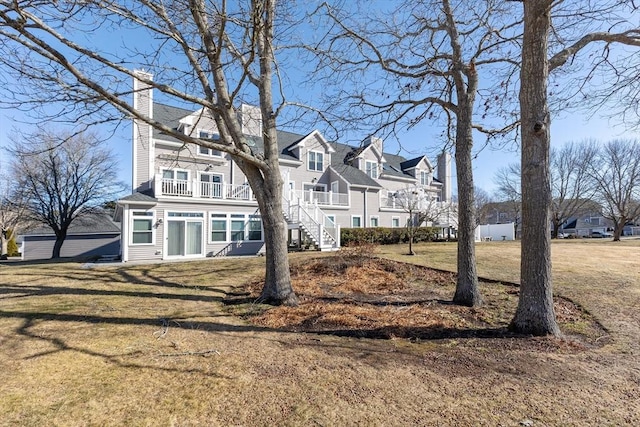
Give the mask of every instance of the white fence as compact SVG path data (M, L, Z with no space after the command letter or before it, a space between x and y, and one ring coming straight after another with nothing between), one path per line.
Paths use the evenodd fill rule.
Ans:
M503 224L491 224L481 225L476 228L475 233L475 240L478 241L515 240L515 230L514 223L507 223Z

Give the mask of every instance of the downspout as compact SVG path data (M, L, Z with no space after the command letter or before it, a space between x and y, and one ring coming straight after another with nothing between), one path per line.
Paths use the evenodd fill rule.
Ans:
M363 227L366 228L368 227L368 223L367 219L368 215L367 216L368 211L367 194L368 189L366 187L363 192L364 197L364 201L363 205L364 209L363 216Z

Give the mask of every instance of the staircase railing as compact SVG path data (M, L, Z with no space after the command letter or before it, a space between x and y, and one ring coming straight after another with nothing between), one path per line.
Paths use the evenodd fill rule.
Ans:
M306 203L292 190L286 188L283 193L283 207L288 216L289 220L301 224L310 235L316 240L319 247L329 245L333 247L340 247L340 237L339 228L330 217L328 217L316 204Z

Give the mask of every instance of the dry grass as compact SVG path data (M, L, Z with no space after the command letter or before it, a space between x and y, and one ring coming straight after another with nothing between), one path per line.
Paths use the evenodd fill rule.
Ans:
M250 324L230 314L223 304L242 284L259 282L263 260L253 258L216 260L158 265L85 268L74 263L30 265L0 264L0 367L0 425L40 426L45 425L180 425L516 425L528 419L536 425L639 425L640 369L638 339L640 320L640 242L559 242L553 245L555 292L574 301L555 305L563 325L591 337L589 317L579 311L584 308L606 327L611 338L602 345L581 347L546 338L455 336L433 339L365 339L313 333L288 332ZM317 254L293 254L299 289L310 267L323 279L303 290L304 298L317 298L323 294L350 298L350 303L321 315L354 328L377 329L370 321L380 310L405 307L392 326L424 315L424 306L405 303L417 298L421 280L435 280L427 269L409 268L404 272L388 271L398 264L380 261L373 278L352 266L310 262ZM480 275L505 281L518 280L519 244L496 242L478 245ZM455 263L455 245L416 245L417 257L402 256L407 247L380 247L380 255L451 270ZM471 310L464 310L449 319L454 307L434 302L448 325L466 321L457 330L475 325ZM450 299L450 288L445 275L442 283L420 290L422 299ZM502 314L490 304L480 322L496 326L510 317L508 308ZM346 322L345 310L367 309ZM482 291L487 295L499 285L485 284ZM512 294L506 294L509 304L496 303L500 308L516 302ZM253 306L245 304L231 308L241 313ZM394 296L404 298L403 305L389 304ZM380 300L388 303L372 307L367 302ZM298 317L282 325L301 323ZM340 275L349 279L339 284Z

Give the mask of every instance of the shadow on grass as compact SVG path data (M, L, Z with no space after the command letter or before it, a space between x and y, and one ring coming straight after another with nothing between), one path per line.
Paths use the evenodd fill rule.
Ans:
M460 328L417 327L416 327L385 326L385 327L370 329L346 329L322 330L314 333L325 335L333 335L343 337L349 337L375 339L389 339L398 338L409 339L410 341L433 340L481 338L489 339L510 338L528 338L529 336L518 334L511 332L505 327L483 328L470 328L466 329Z
M179 294L151 292L93 289L34 285L6 286L0 285L0 300L4 300L42 296L65 295L90 296L117 296L137 298L152 298L176 300L210 302L222 302L225 296L220 296L196 294ZM225 291L217 288L214 292L224 295Z
M175 328L191 330L225 331L240 332L251 332L262 329L251 326L241 326L210 322L200 322L196 323L166 319L154 319L117 317L87 316L67 314L56 314L37 312L14 312L0 311L0 318L23 319L21 325L15 330L16 334L34 341L46 342L53 347L24 357L25 360L33 359L62 352L75 352L89 356L100 358L111 364L124 368L148 369L179 373L192 373L196 372L208 376L213 376L224 379L234 379L231 377L215 374L204 368L161 366L157 364L130 361L126 359L145 357L155 359L169 357L211 354L218 353L217 349L205 351L165 353L158 351L153 352L136 350L123 353L108 354L71 344L59 337L33 332L32 328L39 325L39 321L80 322L99 324L132 325L156 326L160 328Z

